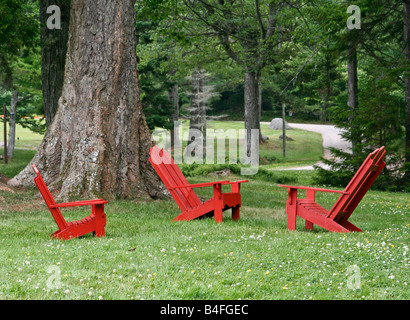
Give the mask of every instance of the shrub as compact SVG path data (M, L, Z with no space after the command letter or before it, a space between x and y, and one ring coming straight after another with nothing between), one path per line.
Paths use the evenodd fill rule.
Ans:
M241 175L241 168L244 166L237 164L213 164L205 165L195 163L191 164L184 164L180 165L180 169L186 177L205 176L211 173L227 169L234 175L241 176L247 179L254 179L282 184L283 183L295 183L299 180L295 177L290 177L277 172L270 171L263 168L259 168L257 174L249 176Z

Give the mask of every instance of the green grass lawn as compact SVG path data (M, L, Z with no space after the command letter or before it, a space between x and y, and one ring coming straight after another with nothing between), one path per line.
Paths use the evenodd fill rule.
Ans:
M298 219L297 232L287 232L285 211L287 190L276 186L279 179L297 179L297 185L312 185L313 171L275 171L275 179L270 180L265 176L249 176L250 182L242 185L241 221L233 222L229 212L225 212L223 224L216 224L212 218L185 222L170 222L180 212L173 200L132 201L122 200L112 201L106 205L107 221L106 238L94 238L91 234L64 242L49 237L58 228L36 189L19 190L14 193L0 191L0 300L23 299L122 299L170 300L213 299L279 299L376 299L387 300L409 299L409 264L410 198L408 193L396 193L369 191L349 220L366 232L343 234L331 233L316 226L313 231L305 231L303 221ZM10 177L28 162L31 155L19 149L15 156L16 167L8 173ZM91 213L84 209L62 209L67 221L83 218ZM336 194L324 193L317 196L318 202L329 209L337 198ZM214 181L215 176L188 177L191 183ZM197 189L200 198L206 199L212 195L212 188ZM276 132L272 132L272 140L262 148L271 145L274 150ZM316 144L317 151L311 153L311 162L320 152L321 147ZM293 162L306 161L301 156L295 157ZM304 138L304 132L300 132L298 139ZM244 178L231 176L231 180ZM231 122L230 126L242 125ZM2 174L5 167L0 165ZM296 137L296 129L291 136Z
M1 173L11 178L18 174L19 172L25 168L27 164L31 161L34 156L36 152L37 151L31 150L19 149L15 149L14 153L14 157L13 159L9 159L8 164L4 164L4 160L0 160L0 173ZM4 149L0 147L0 154L4 155Z
M180 211L172 200L142 201L112 201L106 207L107 217L106 238L94 238L90 235L64 242L50 239L49 235L58 228L35 189L13 194L0 192L0 299L237 299L406 299L410 298L408 286L410 280L408 254L410 223L409 219L410 207L408 194L370 191L351 217L351 221L363 229L364 233L334 234L317 227L312 231L305 231L300 220L296 232L286 231L285 205L287 190L265 181L253 180L242 187L243 203L240 222L233 222L226 211L223 224L216 224L212 218L185 222L170 222ZM81 219L91 212L75 209L67 209L63 212L68 220ZM336 200L333 194L318 195L318 201L328 208ZM360 289L353 289L347 285L353 279L360 279ZM188 179L193 183L213 180L209 177L197 177ZM297 175L303 175L301 182L309 182L309 172L292 172ZM209 188L198 191L200 197L208 197L213 192ZM361 272L353 275L353 270Z

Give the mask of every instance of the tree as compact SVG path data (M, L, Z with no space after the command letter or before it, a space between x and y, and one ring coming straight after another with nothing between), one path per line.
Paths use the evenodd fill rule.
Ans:
M339 48L348 53L347 57L348 75L348 95L341 94L337 99L337 103L333 108L332 116L334 123L345 130L344 137L353 143L353 154L346 153L336 150L332 150L338 161L325 161L334 171L318 168L317 182L343 185L350 179L351 171L357 169L365 156L376 148L385 145L388 152L386 159L387 165L381 177L376 182L375 187L394 190L402 190L408 188L403 168L405 145L404 133L405 121L405 113L402 107L405 103L403 73L406 67L402 60L404 50L402 34L403 30L400 18L402 14L401 3L394 1L373 1L364 0L355 2L362 9L362 21L360 30L351 30L341 35L338 43L343 44Z
M36 8L34 3L18 0L0 0L0 12L2 12L2 23L0 27L0 84L6 91L10 92L10 113L9 122L10 126L9 135L9 140L8 157L12 158L14 154L15 140L15 127L17 120L17 106L20 102L30 98L33 96L32 92L36 84L24 85L27 76L23 73L27 73L28 69L25 64L25 59L35 51L37 43L37 20L34 12ZM34 69L32 68L28 73Z
M70 14L70 4L71 0L39 0L41 29L41 54L42 76L42 87L43 93L44 111L47 127L50 127L58 108L58 101L61 95L64 79L65 62L66 58L68 37ZM53 5L57 6L60 11L60 18L59 29L55 28L50 29L47 25L47 21L52 18L51 14L46 10Z
M154 130L158 127L168 130L173 128L173 120L174 106L178 98L177 92L175 97L169 97L174 88L175 84L169 80L169 72L160 66L168 60L169 52L168 48L164 48L157 44L153 35L156 27L155 23L145 16L145 10L143 2L136 5L137 18L136 16L137 42L137 48L139 63L140 87L141 99L145 117L150 130Z
M148 160L151 144L151 136L142 111L139 88L136 48L134 0L113 1L71 0L69 38L63 88L56 115L32 162L36 164L50 188L59 191L59 199L97 196L112 199L116 197L127 198L143 198L161 196L164 192L163 186ZM29 165L8 183L12 186L31 185L33 180L32 170Z
M210 108L209 103L211 99L217 96L217 94L214 90L214 86L207 84L207 81L210 75L203 69L195 69L190 77L188 77L191 83L191 92L186 94L191 97L190 105L187 109L189 112L190 128L189 126L188 144L194 143L196 149L203 148L201 154L206 158L207 120L207 112ZM203 141L200 141L201 137Z
M268 62L272 62L282 49L281 43L290 38L289 22L284 19L280 20L279 12L294 5L281 1L229 1L205 1L183 0L183 2L188 9L189 15L187 19L201 23L205 29L202 33L216 37L228 56L242 67L244 80L244 116L247 141L247 150L249 155L251 144L251 131L256 128L260 133L259 102L259 85L261 72Z
M16 135L16 124L19 123L23 126L32 130L41 129L41 122L31 119L25 119L41 108L41 81L39 77L40 69L35 60L38 56L38 53L32 52L24 52L20 57L16 57L12 63L6 62L8 68L10 68L10 74L5 73L5 77L0 83L0 87L9 80L9 85L4 87L4 95L0 99L1 105L5 103L10 106L8 119L9 121L9 129L7 153L9 158L13 158L14 154Z

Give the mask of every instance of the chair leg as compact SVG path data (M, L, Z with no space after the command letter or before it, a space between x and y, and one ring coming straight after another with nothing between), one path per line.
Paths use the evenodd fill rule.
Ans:
M315 225L311 222L307 220L305 220L305 229L308 230L313 230L313 225Z
M240 219L240 206L238 205L239 206L232 207L232 219L235 221L239 221Z
M105 235L106 216L104 212L104 205L95 205L97 206L93 206L92 210L95 215L95 228L94 235L97 237L104 237Z
M288 216L287 225L288 230L292 231L296 229L296 225L297 207L297 191L296 189L292 189L290 190L289 191L289 196L287 202L286 208L286 212Z
M355 232L362 232L364 231L354 225L348 221L346 220L347 221L343 221L339 222L340 226L341 224L342 226L350 231Z
M333 220L327 219L325 224L323 227L329 231L333 232L346 233L350 232L352 230L350 230L340 223Z
M182 213L170 221L186 221L190 220L187 212L184 212Z
M69 240L78 237L78 235L72 233L72 231L70 227L66 228L68 229L60 230L52 234L52 237L56 239L65 240Z
M223 213L222 208L221 206L217 206L217 208L215 208L214 213L214 217L216 222L218 223L222 223L223 221Z
M287 228L292 231L296 229L296 205L289 205L287 208L287 213L288 217L287 222Z
M292 231L296 229L296 214L294 212L290 212L289 214L288 212L288 217L287 226L288 230L290 230Z

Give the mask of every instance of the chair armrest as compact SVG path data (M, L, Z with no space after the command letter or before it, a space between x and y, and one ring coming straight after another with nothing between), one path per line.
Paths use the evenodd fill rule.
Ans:
M96 200L90 200L73 202L56 204L54 205L50 205L50 208L54 208L73 207L82 206L95 205L99 205L108 203L109 202L102 199L98 199Z
M246 183L250 181L248 180L242 180L238 181L230 182L230 184L235 184L240 183L238 184L242 183Z
M292 186L282 185L278 185L278 187L284 187L290 189L310 190L313 191L327 192L338 193L348 195L346 194L350 194L348 192L336 190L326 189L310 187L298 186Z
M170 190L174 189L189 188L195 188L208 187L220 184L221 185L225 185L242 183L249 182L248 180L242 180L240 181L236 181L232 182L228 181L221 181L205 183L193 184L191 184L179 186L169 188Z
M191 184L179 186L169 188L172 190L173 189L190 188L197 188L213 186L219 184L228 184L231 182L227 181L219 181L215 182L203 183L195 184Z

